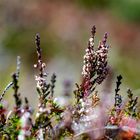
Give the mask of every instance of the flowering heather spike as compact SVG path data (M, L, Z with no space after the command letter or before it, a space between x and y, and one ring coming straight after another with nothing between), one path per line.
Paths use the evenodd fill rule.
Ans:
M97 82L95 83L101 84L102 82L106 77L108 75L109 69L107 65L107 60L108 50L108 46L106 45L107 37L107 33L105 33L103 41L101 42L100 43L98 47L98 50L96 51L97 55L97 60L98 58L97 63L97 75L98 75L95 81Z
M35 128L37 129L37 133L38 133L36 138L39 138L40 140L40 136L42 137L43 135L43 139L46 139L46 135L48 135L48 131L51 129L48 127L51 127L51 122L50 120L52 116L51 116L53 112L52 111L49 106L47 110L47 105L50 104L53 108L53 102L52 98L47 98L50 93L51 93L52 97L53 95L54 89L54 85L56 76L54 74L52 77L51 82L53 83L49 84L46 81L46 73L44 72L46 65L46 64L42 62L41 50L40 45L40 37L38 33L36 36L36 46L38 58L38 62L37 65L35 65L39 70L39 76L36 76L37 86L37 91L39 94L39 98L38 111L36 115L35 124Z
M42 61L42 55L41 51L42 51L40 47L40 36L37 32L35 39L36 46L38 58L38 62L37 65L33 65L37 67L38 67L38 68L40 72L40 75L39 73L40 77L43 77L43 71L45 67L45 65Z
M43 104L45 104L45 99L48 94L49 94L48 90L50 86L50 85L46 83L46 78L45 80L46 74L44 71L46 66L46 64L42 62L41 50L40 43L40 38L39 34L36 34L35 41L36 39L35 43L36 41L36 46L38 59L38 63L35 65L33 65L39 69L39 76L35 76L35 80L37 81L37 90L39 94L40 98L39 100L43 103L40 103L44 106Z
M86 50L85 49L86 53L84 56L84 61L83 70L82 74L84 78L90 78L91 76L91 71L93 71L94 64L96 60L95 54L93 53L95 53L94 50L94 42L95 28L93 28L92 31L92 36L89 40L88 42L88 46Z
M91 93L92 89L94 90L95 85L93 84L101 84L108 74L109 69L108 68L107 64L108 46L106 45L107 39L107 33L105 33L104 38L100 44L99 45L97 50L94 49L94 38L96 30L95 26L94 25L91 31L92 35L92 36L89 40L87 49L86 50L86 54L84 56L84 62L82 74L83 76L83 84L82 82L83 93L87 96Z

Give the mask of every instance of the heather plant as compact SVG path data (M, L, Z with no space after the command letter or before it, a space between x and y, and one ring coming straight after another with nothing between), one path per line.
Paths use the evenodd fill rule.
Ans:
M108 75L109 71L108 60L108 54L109 46L107 43L107 34L106 32L102 40L96 49L94 42L96 30L96 26L93 26L91 32L91 36L88 42L88 45L85 51L82 73L82 79L81 84L76 83L76 88L73 93L74 93L74 100L72 104L68 103L62 106L57 100L55 96L55 85L57 78L55 72L51 77L51 81L47 80L48 73L46 73L46 65L43 61L42 56L42 51L40 45L40 38L39 34L36 34L35 40L37 56L37 63L33 66L38 70L38 75L35 75L36 86L36 90L38 94L38 107L36 110L35 117L32 117L34 113L27 98L22 99L18 90L19 89L20 63L20 57L17 57L17 68L16 72L12 76L12 80L7 86L2 93L0 97L0 139L5 140L13 139L24 140L36 139L39 140L53 140L66 139L83 140L87 139L96 140L122 140L126 139L131 140L140 139L140 113L138 109L138 97L133 97L133 93L130 89L126 92L128 97L127 101L123 100L123 96L120 92L120 86L122 82L122 75L117 76L117 80L116 85L114 96L114 105L108 109L106 106L106 102L99 97L100 92L98 90L98 86L102 86L103 81L105 80ZM8 111L5 107L3 100L4 100L4 96L9 88L13 87L13 96L15 100L15 105L12 110ZM67 96L70 98L69 94L70 90L66 89L63 96ZM69 82L65 82L65 86L67 89L70 85Z

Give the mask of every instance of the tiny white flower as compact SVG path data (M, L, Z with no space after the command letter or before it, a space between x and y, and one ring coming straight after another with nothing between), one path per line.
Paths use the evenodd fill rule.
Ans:
M93 42L93 38L91 38L90 37L89 42Z

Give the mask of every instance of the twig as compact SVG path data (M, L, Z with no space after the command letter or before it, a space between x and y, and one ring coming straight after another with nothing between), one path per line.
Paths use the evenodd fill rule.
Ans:
M12 87L13 83L14 82L10 82L6 87L2 93L0 97L0 102L1 102L4 96L8 89Z
M127 126L117 127L119 126L106 126L104 127L92 129L86 129L86 130L79 133L74 136L75 137L77 137L85 133L89 133L93 131L104 130L115 130L119 129L125 131L125 132L130 131L134 132L136 134L140 135L140 130L136 128L132 128Z
M11 82L6 86L4 90L0 96L0 102L1 102L5 94L13 85L14 84L13 81ZM17 80L19 78L20 68L21 61L20 60L20 56L17 56L17 61L16 74Z

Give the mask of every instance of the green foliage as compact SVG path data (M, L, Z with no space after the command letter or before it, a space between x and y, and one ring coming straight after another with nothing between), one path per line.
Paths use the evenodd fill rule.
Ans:
M76 0L76 2L80 4L82 6L88 8L98 8L96 7L100 8L103 8L108 6L111 0Z
M138 22L139 24L140 20L140 1L138 0L76 0L77 3L82 6L87 8L88 9L95 9L100 8L100 9L104 8L108 8L110 10L111 8L111 12L116 14L117 15L118 15L123 18L129 21Z
M33 48L33 39L32 35L39 31L40 31L43 36L46 38L42 39L42 47L43 51L42 53L43 56L47 56L49 58L53 56L59 49L59 45L55 43L57 38L58 37L54 37L55 35L51 33L49 33L45 30L41 28L33 27L21 27L20 29L18 28L9 27L7 30L7 33L2 41L3 46L4 46L8 53L9 51L14 55L19 55L23 57L24 57L24 61L29 65L33 64L33 60L35 63L35 59L34 56L35 50Z
M133 94L132 92L129 88L127 92L128 94L128 99L129 99L127 104L126 113L127 114L130 116L134 117L138 117L137 106L138 101L138 97L135 97L134 99Z
M7 128L6 126L4 130L7 135L10 136L11 140L12 139L16 138L19 134L20 130L19 127L20 129L20 124L19 117L17 115L13 115L9 120L7 124Z
M111 6L110 4L112 10L117 14L121 16L119 17L123 17L123 18L128 20L129 21L139 22L138 23L140 22L140 15L139 17L140 13L140 1L138 0L119 0L115 1L117 0L112 0Z
M139 89L140 85L140 81L138 77L138 74L140 70L139 60L138 56L140 55L136 54L135 55L134 57L130 57L130 55L128 56L120 54L122 55L118 57L122 59L119 59L118 65L117 66L117 70L122 73L123 77L125 77L124 83L127 85L128 85L132 86L130 87L134 89Z

